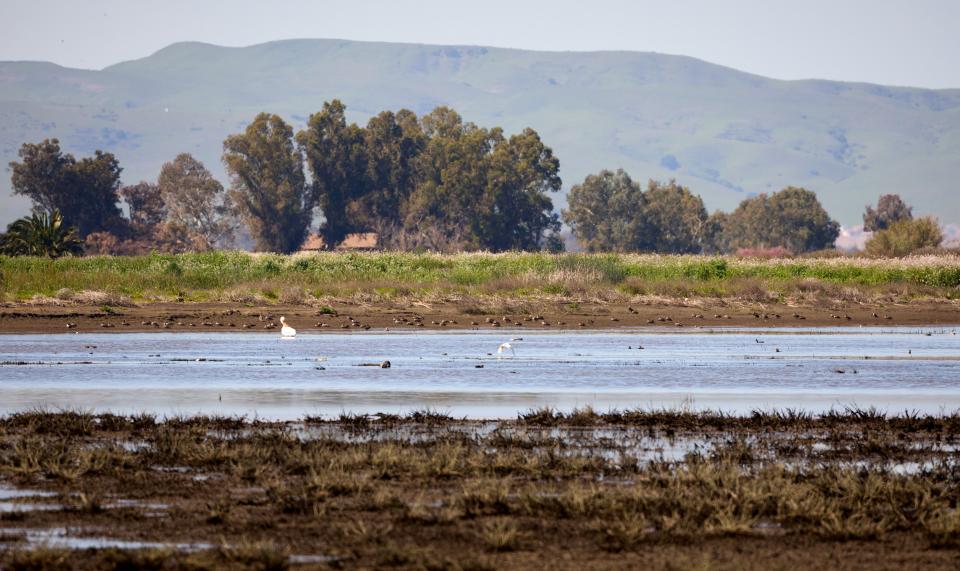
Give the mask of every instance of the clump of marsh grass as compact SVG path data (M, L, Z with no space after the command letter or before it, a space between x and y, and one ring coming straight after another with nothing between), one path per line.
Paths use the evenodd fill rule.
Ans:
M626 511L617 514L612 520L598 520L594 526L599 530L601 537L600 544L603 549L612 552L620 552L634 549L644 542L649 540L656 530L644 515Z
M288 547L281 546L269 541L256 541L244 540L236 545L223 545L217 551L218 558L228 566L238 566L242 568L282 571L290 568L290 557L291 553Z
M82 290L71 295L71 301L77 304L90 305L128 307L133 305L132 301L129 296L113 292L93 290Z
M74 495L70 495L62 498L65 508L70 510L92 514L98 514L104 511L104 503L103 499L99 494L93 493L87 493L81 492Z
M435 425L443 425L451 422L455 419L449 414L428 408L425 409L412 411L406 415L406 419L419 423Z
M483 523L481 530L480 537L487 550L495 552L505 552L517 550L520 543L519 530L517 524L513 521L502 519L497 519Z
M955 508L948 508L934 511L926 519L922 521L922 525L926 532L932 546L936 548L953 549L960 547L960 512Z
M461 510L465 517L470 518L493 515L505 515L511 512L510 490L509 485L501 480L481 479L466 482L460 496L456 498L456 506Z
M309 300L309 295L302 286L286 286L281 289L277 299L280 303L288 305L301 305L306 304Z

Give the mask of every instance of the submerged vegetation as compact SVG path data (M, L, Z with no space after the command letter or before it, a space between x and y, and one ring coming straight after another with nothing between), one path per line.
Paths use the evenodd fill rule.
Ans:
M98 292L145 301L158 300L302 302L308 299L362 294L384 297L421 297L433 294L523 296L539 295L620 297L650 294L702 297L752 296L762 300L775 300L820 289L859 299L879 291L904 298L922 296L953 299L960 295L960 257L932 256L893 260L838 257L771 259L729 257L614 254L481 253L450 255L402 253L321 253L290 256L236 252L209 252L185 254L156 254L132 257L41 258L0 256L0 291L9 302L39 295L69 299L69 292Z
M239 418L124 416L70 412L25 412L0 419L0 490L23 490L3 512L0 566L7 568L72 568L86 566L173 568L283 568L304 564L316 567L459 569L528 568L533 565L606 567L780 569L920 567L953 569L960 555L960 473L957 469L960 417L905 414L890 417L873 410L850 410L817 416L794 411L737 416L669 411L598 412L586 408L563 414L550 410L530 411L514 421L462 421L431 410L404 415L343 415L338 419L307 418L299 423L272 423ZM69 554L65 546L44 546L26 533L67 526L69 538L101 538L102 548ZM117 549L125 541L147 542L148 550Z

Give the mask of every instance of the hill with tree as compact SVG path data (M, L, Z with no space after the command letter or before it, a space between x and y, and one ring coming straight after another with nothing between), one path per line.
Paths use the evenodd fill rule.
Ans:
M543 52L477 47L379 43L332 40L288 40L235 49L198 43L176 43L150 56L95 71L70 69L39 62L0 62L0 161L13 162L22 143L58 138L65 152L87 157L99 149L116 157L124 165L123 184L154 179L161 166L180 153L191 153L224 185L228 178L221 159L223 139L244 129L263 110L281 116L297 133L326 100L341 99L347 106L347 121L363 125L382 111L407 108L421 116L444 104L480 125L502 125L506 138L532 126L548 142L564 167L560 174L568 186L603 168L622 168L641 179L674 180L703 197L706 209L731 211L747 197L796 185L816 192L827 211L846 226L860 223L863 205L883 193L899 193L915 207L918 216L934 213L944 222L960 221L960 202L952 198L960 168L960 90L934 90L829 81L778 81L680 56L631 52ZM0 177L0 224L27 213L27 200L10 197L9 177ZM553 200L558 209L567 207L563 192Z

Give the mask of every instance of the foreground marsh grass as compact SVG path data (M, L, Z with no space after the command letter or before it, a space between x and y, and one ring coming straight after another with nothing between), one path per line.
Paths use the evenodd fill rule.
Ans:
M531 411L514 421L466 422L427 410L402 417L345 415L335 420L309 418L300 423L251 422L235 418L201 417L163 419L79 413L27 412L0 419L0 485L56 492L58 496L15 501L60 503L62 509L47 511L13 510L3 514L0 568L282 568L301 565L319 567L457 569L627 567L732 569L955 568L960 561L960 471L956 449L960 442L960 416L885 415L860 409L815 416L793 411L737 417L712 413L633 411L603 414L587 409L563 415L550 410ZM167 548L136 551L109 549L68 553L58 547L32 549L16 530L70 527L75 535L178 544L210 545L195 552Z
M441 294L526 296L590 294L611 295L695 295L714 297L741 295L790 295L824 287L832 293L854 295L859 291L935 296L953 299L960 296L960 256L926 256L891 260L841 257L761 260L729 257L604 254L482 253L447 255L402 253L324 253L287 256L236 252L212 252L191 254L47 259L0 257L0 291L9 302L39 296L69 298L91 292L140 300L254 301L297 303L316 298L361 294L384 298Z

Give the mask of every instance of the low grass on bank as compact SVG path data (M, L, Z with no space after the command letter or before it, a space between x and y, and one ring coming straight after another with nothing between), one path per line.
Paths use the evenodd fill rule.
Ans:
M309 299L352 295L358 292L386 298L421 296L432 293L523 296L540 295L574 296L580 294L660 295L715 297L746 295L765 297L787 296L818 288L846 288L852 291L895 291L901 295L924 295L951 299L960 298L960 256L925 256L901 259L823 258L756 259L731 257L610 254L479 253L448 255L401 253L319 253L287 256L238 252L211 252L174 255L161 254L133 257L94 257L50 259L26 257L0 257L0 293L8 301L24 300L36 296L78 298L85 292L98 292L138 300L245 301L299 303Z

